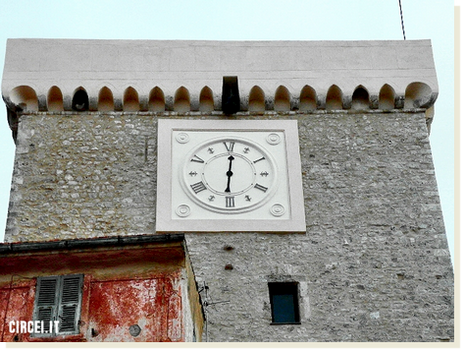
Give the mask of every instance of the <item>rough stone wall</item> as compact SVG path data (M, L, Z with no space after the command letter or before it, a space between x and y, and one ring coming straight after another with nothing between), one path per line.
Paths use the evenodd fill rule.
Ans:
M212 301L230 301L208 306L208 341L392 341L445 341L453 339L453 277L424 117L422 113L368 114L326 114L301 116L299 127L307 227L306 235L289 234L285 235L245 233L239 234L190 234L186 238L197 279L207 283ZM268 281L298 281L301 301L301 325L271 325ZM233 270L224 268L231 263Z
M210 302L221 302L207 307L207 330L202 341L306 341L453 341L453 276L439 201L426 126L424 111L384 113L376 112L353 112L325 113L318 111L313 114L270 114L264 118L298 118L307 227L307 233L281 235L260 233L186 234L186 242L197 281L207 283ZM156 119L155 115L122 113L56 114L35 113L21 116L6 241L28 241L154 233L156 174ZM300 282L301 325L272 325L267 282L272 281L295 281ZM252 115L238 118L263 118Z
M67 115L39 113L21 116L17 144L9 212L5 241L35 241L154 233L156 174L156 121L152 117L123 114L93 114Z

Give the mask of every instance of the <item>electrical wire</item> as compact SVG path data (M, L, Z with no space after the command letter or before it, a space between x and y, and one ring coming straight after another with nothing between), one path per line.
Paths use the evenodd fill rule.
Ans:
M405 30L404 26L403 13L402 9L401 0L398 0L399 4L399 6L401 21L402 31L404 40L406 40Z

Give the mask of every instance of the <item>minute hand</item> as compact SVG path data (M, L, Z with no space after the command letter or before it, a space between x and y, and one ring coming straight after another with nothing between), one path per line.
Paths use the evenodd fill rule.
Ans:
M234 159L234 157L230 155L228 158L229 162L229 168L227 172L226 171L227 178L228 176L227 183L227 189L226 187L225 192L231 192L230 187L231 176L233 175L233 172L231 171L232 167L232 163Z

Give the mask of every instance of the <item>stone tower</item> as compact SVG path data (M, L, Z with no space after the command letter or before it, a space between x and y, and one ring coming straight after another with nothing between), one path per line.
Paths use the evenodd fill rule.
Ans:
M2 340L159 341L437 342L453 340L453 278L428 137L438 88L430 41L307 41L245 42L175 41L118 41L9 39L1 89L16 146L16 154L5 242L0 248L0 260L5 268L0 277ZM10 328L9 320L61 321L57 330L24 331ZM66 302L67 291L74 293L72 302Z

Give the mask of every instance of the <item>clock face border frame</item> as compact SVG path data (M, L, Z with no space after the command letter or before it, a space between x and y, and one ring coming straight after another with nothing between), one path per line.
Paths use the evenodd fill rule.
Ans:
M298 133L297 120L246 120L198 119L194 120L186 119L163 119L158 119L157 178L156 211L156 232L160 233L199 232L258 232L281 233L306 233L306 227ZM211 132L212 137L195 144L191 149L196 149L214 138L214 133L231 132L239 138L245 140L248 132L266 133L279 132L284 133L283 143L286 163L284 169L285 185L288 198L289 214L282 217L276 216L264 218L251 218L244 215L223 213L221 218L190 218L189 213L190 209L188 205L173 209L174 197L178 192L178 186L183 187L182 182L174 177L184 165L184 160L191 155L174 155L173 149L174 139L174 131L190 131L207 133ZM173 171L173 167L177 167L178 171ZM174 210L178 216L172 215ZM264 149L271 155L271 151ZM273 197L269 195L268 200Z

